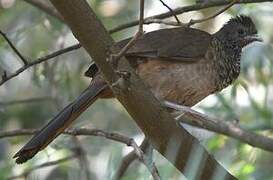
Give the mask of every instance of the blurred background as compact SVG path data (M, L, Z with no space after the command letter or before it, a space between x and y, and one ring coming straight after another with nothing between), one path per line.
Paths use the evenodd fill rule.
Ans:
M257 27L260 36L264 39L264 43L255 43L245 48L242 57L242 68L240 77L235 83L218 94L210 96L193 108L214 117L220 117L227 120L236 119L242 127L267 136L272 136L273 124L273 45L273 3L257 3L259 4L236 5L224 13L209 21L195 26L211 33L215 32L230 18L242 13L251 16ZM24 128L39 128L76 97L88 84L90 80L83 75L92 60L83 49L79 49L28 69L15 78L0 86L0 131ZM31 61L45 55L73 44L77 42L67 26L60 21L22 0L0 0L0 28L16 46L23 55ZM233 174L240 179L273 180L272 166L273 162L273 154L245 144L225 136L216 134L209 139L203 142L207 149ZM73 127L99 128L111 132L117 132L133 138L140 144L144 136L137 126L117 100L99 100L90 108L74 123ZM28 140L30 136L24 136L0 139L0 179L5 179L10 176L19 174L32 167L41 163L65 157L72 153L69 149L73 148L73 140L70 136L62 135L47 148L26 164L16 165L12 157L17 150ZM90 179L112 179L122 159L131 149L122 144L98 137L89 136L78 138L87 154ZM138 19L138 0L89 0L90 4L108 30L121 24ZM35 171L28 175L27 179L86 179L85 174L80 162L75 160ZM0 36L0 74L6 71L8 75L20 68L23 64L4 39ZM181 179L185 178L165 159L155 152L154 159L162 179ZM150 175L147 169L140 163L135 161L124 175L122 179L149 179ZM145 16L149 16L169 11L158 0L146 1ZM181 22L187 22L192 18L196 19L205 17L215 12L219 7L195 12L185 13L179 16ZM111 35L117 41L133 35L137 28L130 28ZM166 4L173 8L194 4L194 1L186 0L165 0ZM144 26L146 32L166 27L164 25L153 24Z

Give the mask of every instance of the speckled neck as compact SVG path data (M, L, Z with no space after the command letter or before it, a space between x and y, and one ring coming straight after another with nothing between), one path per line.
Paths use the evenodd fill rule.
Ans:
M214 36L212 43L212 45L215 49L217 58L216 56L215 68L217 72L217 76L215 80L216 88L217 91L219 91L231 84L234 80L236 80L240 73L240 66L241 52L242 50L236 42L231 40L226 40L222 37Z

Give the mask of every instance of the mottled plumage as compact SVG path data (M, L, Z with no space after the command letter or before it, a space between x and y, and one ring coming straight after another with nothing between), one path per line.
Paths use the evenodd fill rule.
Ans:
M140 77L148 84L156 96L160 99L168 100L180 104L188 106L192 106L210 94L214 93L221 90L231 84L238 76L240 72L240 61L242 48L246 45L254 41L259 40L256 36L257 32L255 25L249 17L245 16L239 16L229 20L219 31L212 35L197 29L180 27L171 29L164 29L148 33L144 35L136 41L134 46L126 52L126 56L130 62L135 68ZM126 39L115 44L115 48L123 48L131 39ZM91 69L85 74L90 75Z

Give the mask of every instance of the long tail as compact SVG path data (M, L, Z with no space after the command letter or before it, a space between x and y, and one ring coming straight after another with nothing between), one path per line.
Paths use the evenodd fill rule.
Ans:
M107 88L107 84L101 80L97 81L94 79L90 86L82 92L80 96L73 102L67 106L60 112L48 123L37 133L30 139L28 143L23 146L14 156L13 158L17 158L16 163L20 164L25 162L30 159L47 146L51 142L71 124L78 116L82 113L92 104L97 100L100 93Z

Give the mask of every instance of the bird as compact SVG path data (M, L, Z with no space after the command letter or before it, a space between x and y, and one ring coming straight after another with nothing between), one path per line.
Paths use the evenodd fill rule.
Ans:
M139 76L158 99L172 102L182 105L191 107L209 95L220 91L234 82L240 74L241 54L244 47L253 42L262 40L257 34L257 30L255 25L250 16L240 15L228 20L215 34L210 34L204 31L198 29L187 27L181 27L158 30L146 33L136 40L135 43L124 55ZM92 64L86 72L85 75L92 78L90 85L71 103L67 106L33 136L14 156L18 164L24 163L33 157L42 150L67 128L82 113L99 98L114 98L114 95L104 79L102 74L96 64ZM112 46L116 49L121 49L129 42L131 38L117 42Z

